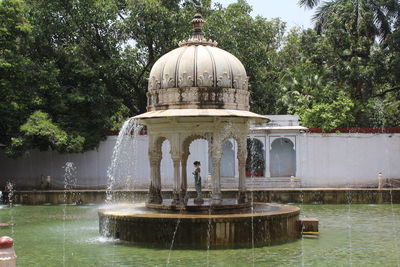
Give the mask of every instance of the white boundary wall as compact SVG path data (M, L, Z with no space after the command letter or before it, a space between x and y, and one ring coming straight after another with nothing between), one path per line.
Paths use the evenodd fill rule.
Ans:
M273 135L253 134L264 143L267 170L264 178L253 178L259 182L257 187L263 187L270 182L281 178L268 177L269 154L270 142L280 136L285 136L294 141L296 153L296 176L304 187L329 187L366 186L378 183L378 174L382 173L383 178L400 178L400 134L350 134L346 133L338 134L322 134L308 133L304 134ZM105 141L101 142L97 150L76 154L61 154L51 151L43 152L34 150L17 159L9 159L0 150L0 186L4 186L6 180L11 180L20 188L27 187L40 189L46 187L46 178L50 176L52 188L63 188L65 172L63 168L67 162L73 162L76 169L77 188L105 188L107 184L107 170L110 164L114 145L116 141L117 136L111 136ZM114 188L125 188L129 189L142 188L147 188L149 181L149 166L147 152L147 136L139 136L135 142L136 150L131 142L124 151L116 172L117 182ZM190 163L196 160L201 161L203 182L205 181L208 173L207 141L197 139L190 147L191 154L188 161L188 179L189 187L193 186ZM161 163L162 181L164 189L172 186L172 161L169 155L169 142L163 142L163 159ZM232 188L236 188L237 178L224 179L231 182ZM236 166L235 177L238 172Z
M81 188L106 189L109 180L108 175L108 171L112 158L114 146L117 140L117 136L109 136L106 140L100 143L97 149L83 153L69 154L62 154L52 151L41 151L35 150L27 152L24 156L16 159L12 159L5 156L2 150L0 153L0 186L4 187L5 183L9 180L15 183L17 187L38 188L48 188L47 183L48 176L50 176L50 188L55 189L60 189L64 188L65 180L65 167L67 162L72 162L76 170L73 174L76 180L76 187ZM148 141L147 136L138 136L136 141L130 140L125 144L125 148L121 151L116 169L114 173L117 182L115 183L113 188L118 189L135 189L148 188L149 180ZM169 144L167 141L162 144L163 158L161 162L162 183L165 188L172 188L173 178L172 160L169 153ZM189 163L199 159L202 162L204 173L208 168L207 142L203 140L195 140L190 147L191 154L188 160ZM192 170L189 166L188 171L188 182L189 186L194 186L194 182L190 179Z
M297 172L296 176L300 178L303 186L333 186L341 186L362 185L377 184L379 172L385 178L400 178L400 134L354 134L343 133L339 134L301 134L297 136Z

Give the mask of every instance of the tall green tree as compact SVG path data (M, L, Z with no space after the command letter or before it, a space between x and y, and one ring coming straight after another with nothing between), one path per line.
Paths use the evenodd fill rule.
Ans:
M109 22L116 21L117 14L115 5L101 1L29 1L5 0L0 3L2 13L1 17L7 23L2 37L12 42L2 44L2 60L11 63L11 68L5 63L2 76L1 92L9 96L1 101L2 106L10 103L11 107L3 110L11 115L2 114L0 120L3 128L0 142L6 145L6 153L16 156L31 148L47 149L51 148L61 152L79 152L96 147L99 141L105 138L107 130L111 129L118 120L115 116L128 110L123 104L123 99L115 97L114 84L110 82L114 73L106 71L118 66L113 59L118 56L118 42L114 37L118 29L118 24ZM8 30L17 29L20 33L7 36Z
M82 152L96 147L110 129L117 129L126 118L146 111L147 76L158 58L176 47L179 41L190 37L191 31L190 21L195 11L195 4L201 4L207 22L205 26L206 37L218 41L220 47L237 56L244 64L250 79L249 84L252 111L265 114L297 113L306 126L329 129L339 127L366 126L400 126L399 78L400 74L398 1L371 0L300 1L303 6L318 7L316 14L317 30L294 30L285 35L285 23L277 19L272 20L251 16L251 7L245 0L239 0L225 8L218 4L212 5L211 0L69 0L57 1L35 0L2 0L0 4L0 112L0 143L5 144L8 155L17 156L30 149L52 149L61 152Z
M286 43L280 52L280 57L282 64L280 83L283 94L280 100L281 104L288 107L288 112L299 115L303 125L310 127L322 128L326 130L342 127L350 127L355 125L355 121L353 112L354 104L352 100L343 88L340 88L337 82L332 78L330 70L326 64L329 62L330 48L324 37L320 36L313 30L307 30L303 31L293 29L286 37Z
M108 130L117 128L124 119L146 111L147 78L152 66L159 57L176 47L179 41L190 37L191 31L190 21L195 11L195 2L188 0L94 0L82 1L74 0L56 1L34 0L5 0L0 3L2 25L1 32L1 80L0 143L5 144L7 153L12 156L21 155L24 151L35 148L56 150L60 152L80 152L95 148L106 136ZM219 5L213 7L210 0L195 1L203 6L203 12L208 21L207 36L220 42L220 46L238 56L245 64L251 77L250 84L254 109L263 113L275 111L274 99L279 99L277 87L267 81L278 76L273 61L277 59L276 49L282 37L284 24L278 20L270 22L261 17L255 18L250 17L251 7L243 0L224 9Z
M46 112L40 111L45 109L46 101L45 93L52 88L59 88L56 77L59 72L52 61L42 61L35 58L35 27L28 18L29 7L24 1L16 0L5 0L0 3L0 22L2 26L0 32L1 45L0 62L0 83L1 87L0 116L0 142L6 145L6 151L12 156L32 147L33 142L36 147L42 148L50 146L64 151L82 150L84 139L76 133L69 135L50 119ZM31 133L36 130L36 135ZM44 124L48 127L40 127Z
M392 32L393 24L399 19L400 9L400 4L398 0L332 0L323 2L320 0L299 0L299 5L310 8L317 8L316 12L313 18L317 30L322 31L328 27L333 21L334 25L338 19L346 29L354 34L354 35L365 36L371 39L379 37L383 40Z
M316 29L320 37L319 47L325 47L326 53L321 57L318 64L321 69L326 70L326 76L324 84L333 84L332 90L340 91L351 100L353 107L346 112L354 116L354 123L347 122L348 126L371 127L381 125L392 126L399 125L393 120L389 125L383 115L376 115L381 113L383 103L388 103L383 97L389 88L396 88L396 81L392 78L390 73L391 65L390 52L388 48L389 42L392 38L394 27L398 21L399 7L399 1L366 1L344 0L334 0L325 2L317 1L299 1L300 5L318 8L314 17ZM378 37L382 42L377 42Z
M286 108L278 104L281 94L279 83L280 62L278 56L278 50L281 46L285 31L285 23L278 19L268 20L262 17L258 16L254 18L251 15L252 8L245 1L241 0L229 5L226 9L219 6L214 10L210 11L205 28L206 37L218 41L218 46L230 52L241 60L245 67L249 78L249 90L251 94L250 103L253 111L258 113L265 114L286 113Z

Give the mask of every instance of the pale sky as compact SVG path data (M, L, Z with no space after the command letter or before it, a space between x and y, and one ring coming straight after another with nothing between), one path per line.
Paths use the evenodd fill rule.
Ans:
M247 0L248 4L253 7L252 16L260 15L269 19L279 17L283 21L287 23L287 29L294 27L312 28L312 23L311 18L315 10L304 9L297 4L298 0ZM218 2L222 4L225 7L231 3L238 2L235 0L213 0L213 3Z

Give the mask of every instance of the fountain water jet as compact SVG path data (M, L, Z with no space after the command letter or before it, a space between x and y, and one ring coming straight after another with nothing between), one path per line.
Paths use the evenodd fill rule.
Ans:
M108 180L108 184L106 192L106 204L112 204L113 200L113 191L117 185L117 179L122 179L125 173L121 174L121 170L119 167L124 160L125 162L127 158L132 159L127 155L132 152L126 147L131 145L129 141L133 140L133 146L135 144L136 138L143 127L142 125L138 125L137 120L131 118L124 122L118 135L116 143L114 147L112 156L111 163L107 171Z
M68 195L69 193L71 197L73 200L74 192L75 191L70 191L75 188L77 183L76 168L76 167L73 162L66 162L63 168L65 172L64 173L64 192L63 203L64 201L63 208L63 247L62 245L63 253L63 266L65 266L66 260L66 248L67 234L66 227Z
M205 23L199 10L192 19L193 33L191 38L179 43L179 47L162 56L154 65L150 73L147 95L148 99L147 112L132 119L147 127L149 142L150 180L149 197L147 203L119 205L99 210L100 232L105 235L141 244L165 247L193 247L200 248L251 247L267 245L294 240L300 236L300 228L298 222L299 208L285 205L258 203L248 200L246 182L247 137L249 133L249 123L262 123L268 121L266 117L250 112L249 105L248 78L244 66L235 56L217 47L217 42L205 39L202 27ZM187 186L187 165L190 144L197 139L203 139L207 141L213 168L211 179L212 183L212 195L200 203L188 197ZM238 145L237 155L239 170L239 183L237 199L227 199L222 196L220 170L224 143L230 139L234 139ZM161 181L160 164L162 157L161 145L166 140L170 142L174 172L173 199L163 199L161 192ZM113 160L111 169L116 169L118 154ZM110 173L111 189L116 176ZM117 153L121 143L117 142ZM125 123L122 131L126 128Z

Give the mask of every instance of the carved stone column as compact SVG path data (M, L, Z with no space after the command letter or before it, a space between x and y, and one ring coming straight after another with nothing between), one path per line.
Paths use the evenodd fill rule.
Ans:
M188 152L182 154L181 163L181 201L186 201L188 197L187 196L187 163L188 157L190 153Z
M247 202L246 191L246 172L245 174L247 155L247 142L246 137L245 135L238 143L238 153L237 153L239 172L239 184L238 193L239 191L238 198L238 203L243 203Z
M220 148L220 144L213 144L214 147L212 155L213 168L212 183L212 203L215 205L221 204L222 202L221 186L220 171L220 165L222 156L222 152Z
M173 195L173 202L174 204L178 204L180 200L181 185L180 168L181 158L179 157L175 157L171 159L173 160L174 175Z
M148 202L154 204L162 204L161 187L160 164L161 160L161 155L155 155L158 153L149 153L150 163L150 177L151 181L149 191L149 197Z
M174 172L173 189L173 204L178 204L180 203L181 181L181 175L180 171L181 161L181 149L182 145L180 137L180 135L178 132L170 135L169 137L171 148L170 152L173 163Z

